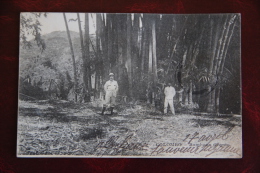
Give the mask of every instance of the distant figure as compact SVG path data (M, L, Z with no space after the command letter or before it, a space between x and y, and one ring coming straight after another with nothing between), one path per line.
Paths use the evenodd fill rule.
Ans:
M104 115L104 113L107 107L110 107L111 109L111 115L113 115L113 111L115 104L115 102L118 90L118 85L117 81L114 80L114 75L115 74L111 73L108 75L110 76L110 80L107 81L104 86L105 94L106 92L105 99L105 105L104 103L101 115Z
M165 87L164 92L165 96L164 107L164 114L167 114L168 103L170 107L170 109L173 115L175 115L175 112L173 102L173 97L174 97L176 93L175 89L172 85L171 83L168 83L167 87Z

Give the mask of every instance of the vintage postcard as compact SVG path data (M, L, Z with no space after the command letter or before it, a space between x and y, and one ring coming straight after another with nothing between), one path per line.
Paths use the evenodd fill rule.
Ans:
M163 158L242 158L241 61L241 14L184 14L180 15L168 14L143 14L139 13L127 14L93 13L34 13L20 13L19 92L17 146L17 157L102 157Z

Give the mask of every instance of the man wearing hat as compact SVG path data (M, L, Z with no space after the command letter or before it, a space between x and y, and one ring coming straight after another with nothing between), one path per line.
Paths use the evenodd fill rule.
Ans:
M105 104L103 106L102 113L101 113L103 116L106 109L106 107L110 107L111 109L111 115L113 114L113 110L115 105L115 100L117 95L118 89L118 85L117 81L114 80L114 75L115 74L111 73L108 75L110 76L110 80L107 81L104 86L105 94L106 92L105 99Z

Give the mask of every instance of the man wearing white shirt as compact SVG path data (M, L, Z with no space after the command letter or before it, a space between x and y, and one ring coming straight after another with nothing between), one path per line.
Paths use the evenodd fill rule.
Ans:
M175 88L170 84L172 83L168 83L167 87L165 87L164 94L165 94L164 109L164 114L167 114L167 109L169 104L170 108L170 109L173 115L175 115L175 112L173 102L173 97L174 97L176 93Z
M105 104L103 105L103 109L101 114L104 115L104 113L106 109L106 107L110 107L111 109L111 115L113 114L113 110L115 105L115 102L118 90L118 85L117 81L114 80L114 75L115 74L111 73L108 75L110 76L110 80L105 83L104 88L106 94L105 97Z

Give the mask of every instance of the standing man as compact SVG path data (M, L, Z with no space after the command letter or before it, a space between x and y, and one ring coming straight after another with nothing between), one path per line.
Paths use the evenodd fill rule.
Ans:
M176 93L175 89L172 85L171 83L168 83L167 87L165 87L164 94L165 94L164 109L164 114L167 114L168 103L170 107L170 109L173 115L175 115L175 112L173 102L173 97L174 97Z
M117 95L118 89L118 85L117 81L114 80L114 75L115 74L111 73L108 75L110 76L110 80L107 81L104 86L105 94L106 92L105 99L105 104L103 106L102 113L101 113L103 116L106 109L106 107L110 107L111 109L111 115L113 115L113 111L115 104L115 100Z

